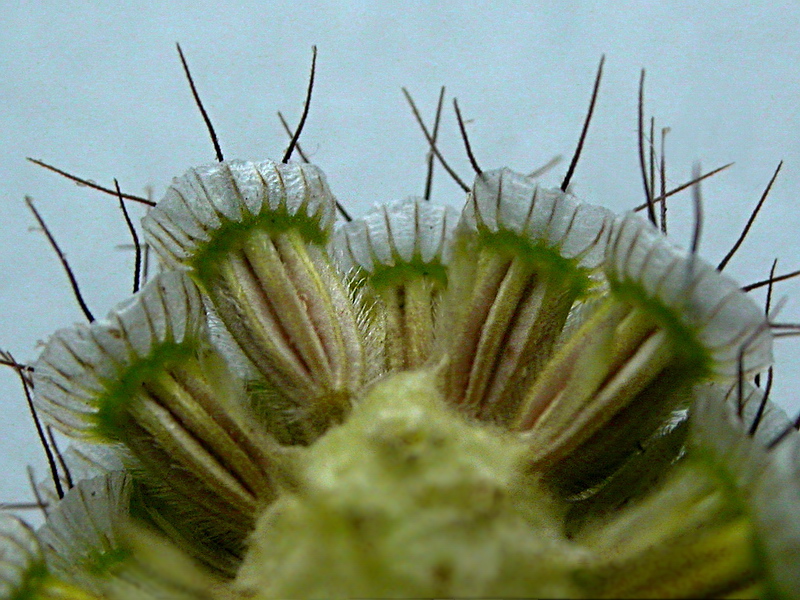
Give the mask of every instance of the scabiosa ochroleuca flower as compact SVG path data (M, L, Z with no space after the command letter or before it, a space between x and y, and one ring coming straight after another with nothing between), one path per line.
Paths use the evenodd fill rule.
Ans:
M320 168L305 163L223 161L187 171L143 220L147 241L161 259L162 271L104 319L56 332L33 367L34 401L49 423L81 444L101 444L115 469L99 468L69 490L37 533L8 515L0 523L0 590L5 598L515 597L797 597L800 532L794 509L800 500L799 438L788 419L749 382L771 364L771 331L766 315L735 283L695 255L673 246L651 223L633 214L617 215L506 169L478 172L461 214L416 197L382 206L360 219L337 224L335 199Z

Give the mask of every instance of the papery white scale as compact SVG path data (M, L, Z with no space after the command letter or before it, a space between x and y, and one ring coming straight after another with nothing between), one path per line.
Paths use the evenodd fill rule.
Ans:
M27 587L29 580L44 564L44 560L41 545L31 527L18 518L8 513L0 513L0 598L13 598Z
M742 292L738 283L699 257L693 256L670 243L653 225L638 215L631 213L617 217L615 221L606 254L605 272L612 282L632 284L638 287L649 297L658 301L693 332L712 360L711 368L716 374L730 377L738 374L740 366L745 374L754 374L767 368L772 363L771 333L763 312L748 295Z
M95 425L93 418L98 409L98 398L123 375L127 368L150 355L158 346L167 343L195 343L206 334L205 314L199 291L186 275L176 270L159 274L148 282L139 293L121 303L105 319L57 331L50 339L34 367L35 404L52 420L54 425L69 435L90 435Z
M461 216L461 226L471 230L492 232L511 231L533 244L554 248L562 258L579 260L578 266L591 269L597 267L603 259L610 221L614 214L604 207L583 203L570 194L557 189L543 189L532 179L505 168L499 170L487 171L477 176Z
M302 163L278 163L271 161L256 162L232 160L190 169L186 174L175 179L155 211L150 211L142 221L149 240L163 260L175 267L188 261L212 239L213 233L227 222L240 222L263 214L268 211L285 210L289 216L301 216L318 222L321 230L329 231L335 219L335 200L320 169L314 165Z
M448 244L457 220L457 212L451 207L444 207L419 198L411 197L403 200L376 206L365 217L340 225L334 232L334 249L340 265L344 272L348 272L356 267L373 274L379 267L391 267L403 262L409 263L416 258L425 264L437 261L444 263L448 261Z

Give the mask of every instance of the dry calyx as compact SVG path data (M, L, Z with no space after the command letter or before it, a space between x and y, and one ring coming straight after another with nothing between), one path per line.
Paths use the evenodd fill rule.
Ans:
M618 216L505 169L478 174L461 215L418 198L379 207L362 219L335 224L335 201L320 170L309 164L230 161L188 171L143 221L148 238L165 269L104 320L55 333L35 367L36 401L51 423L70 436L105 445L124 463L124 470L98 474L72 488L37 535L9 517L1 525L6 544L0 562L3 597L107 597L537 596L542 597L794 597L800 585L794 561L800 554L800 522L790 510L800 502L798 436L775 406L759 411L760 391L744 381L771 365L771 335L763 311L727 276L671 244L648 222L632 214Z

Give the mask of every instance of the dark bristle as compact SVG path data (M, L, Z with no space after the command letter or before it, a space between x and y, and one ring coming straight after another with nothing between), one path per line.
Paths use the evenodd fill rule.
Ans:
M650 123L650 131L648 147L649 151L649 187L652 197L655 197L656 176L655 161L655 118L651 116Z
M746 292L750 292L751 291L773 283L777 283L783 281L796 277L800 274L800 270L796 270L785 274L763 280L743 286L741 289Z
M14 369L20 369L28 373L33 372L33 367L29 365L18 363L7 356L4 352L0 350L0 365L10 367Z
M642 177L645 195L648 220L655 226L657 226L657 222L652 192L649 186L648 173L646 163L644 143L644 93L645 71L643 68L640 77L638 101L638 142L640 169Z
M774 274L777 266L778 259L776 257L771 265L769 277L770 281L768 285L765 303L765 315L768 321L770 319L770 315L772 300ZM756 385L760 387L760 374L757 374L754 380Z
M605 58L602 54L599 64L594 84L589 107L582 129L576 149L573 155L569 166L560 187L563 192L566 192L573 176L584 145L598 96Z
M277 114L280 121L284 130L287 134L290 140L294 138L294 134L289 126L287 121L281 111L278 111ZM295 149L296 149L301 158L302 162L306 163L310 162L308 158L302 149L302 148L298 140L295 145Z
M143 249L143 255L142 278L142 283L147 282L149 278L150 255L151 247L149 244L145 243Z
M345 220L347 222L351 222L353 219L349 212L348 212L340 202L340 201L336 200L335 203L338 210Z
M720 271L722 271L737 251L744 241L761 209L783 165L783 160L778 165L766 187L740 235L732 247L716 268Z
M30 197L26 197L26 203L36 219L46 236L51 246L56 253L68 277L75 297L82 311L89 322L93 322L95 320L84 299L80 290L78 283L66 258L33 203L33 201Z
M114 178L115 187L118 193L119 205L130 233L135 253L135 258L133 284L133 294L137 293L140 287L142 253L141 246L137 232L128 212L119 187L118 181Z
M676 187L665 194L653 200L653 204L666 201L667 198L687 189L704 180L732 166L735 163L731 162L702 175ZM648 202L635 206L634 211L639 212L649 208Z
M99 185L89 180L76 176L38 159L27 157L28 161L66 178L80 185L117 197L118 195L117 191ZM156 203L146 198L126 193L122 193L122 198L151 206L155 206Z
M748 344L743 344L739 350L737 358L737 371L736 394L736 400L737 416L741 419L743 415L744 403L743 404L744 388L744 367L743 369L744 354Z
M443 167L451 177L465 192L469 192L470 189L450 166L441 154L436 145L436 142L428 130L423 121L417 107L410 94L406 88L401 88L404 95L412 111L416 121L422 130L431 150L439 160Z
M44 431L33 403L31 392L31 383L28 378L28 375L20 369L16 369L19 379L22 385L27 404L37 432L40 442L43 447L57 495L61 500L64 496L64 491L61 484L59 472L56 465L55 458L51 449L47 442ZM7 356L14 362L13 357L8 353L3 353Z
M692 187L693 207L694 211L693 228L690 250L692 255L696 255L698 251L702 235L703 223L703 210L702 195L700 179L700 164L696 162L693 168L693 178L698 182Z
M770 328L774 330L785 330L800 331L800 323L788 323L770 322Z
M460 131L470 163L476 175L481 175L482 171L477 162L473 153L464 122L459 108L457 99L453 98L453 103Z
M665 143L666 135L671 129L667 127L661 128L660 167L660 198L667 198L666 183L666 170ZM667 204L665 200L660 203L660 228L663 234L667 235Z
M433 152L430 148L426 154L426 162L427 166L425 184L423 196L424 200L430 200L432 191L433 176L435 163L434 159L435 157ZM445 86L442 86L439 94L432 133L432 138L435 145L437 143L445 93Z
M71 473L67 465L59 448L51 427L49 425L45 428L50 445L53 450L63 473L64 479L68 490L73 488L74 484Z
M288 124L281 111L278 111L277 114L282 125L290 140L295 138L294 134ZM335 202L337 208L340 213L347 222L352 221L352 216L337 199ZM300 156L303 163L310 163L310 162L307 156L302 149L299 141L295 140L295 148Z
M312 61L308 87L306 96L300 121L286 150L281 161L283 164L287 163L290 159L304 127L309 112L314 83L316 66L317 50L317 46L312 46Z
M771 392L773 381L774 369L771 365L768 370L767 375L767 379L765 389L763 393L761 401L753 421L749 429L748 433L751 437L755 435L760 424Z
M800 337L800 329L796 329L789 331L785 331L773 332L772 336L774 340L775 339L789 338Z
M215 130L208 114L200 98L186 60L179 43L175 43L185 75L189 84L194 99L204 121L214 147L216 158L218 162L222 162L224 158Z
M776 257L773 261L770 271L768 287L767 292L765 303L765 315L769 318L771 309L773 288L775 272L777 265L778 260Z

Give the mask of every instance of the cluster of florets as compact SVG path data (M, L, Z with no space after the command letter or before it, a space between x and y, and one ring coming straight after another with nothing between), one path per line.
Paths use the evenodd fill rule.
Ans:
M763 311L730 279L693 254L673 246L649 222L632 213L618 216L505 169L478 173L461 214L417 197L379 207L362 219L336 223L336 202L321 171L310 164L230 161L189 170L143 220L148 242L162 260L162 271L105 319L54 333L33 370L37 406L61 432L97 447L89 474L52 509L43 528L35 533L9 517L1 522L0 595L11 598L286 597L358 596L733 597L797 595L800 522L791 511L799 502L797 433L749 381L771 364L771 331Z

